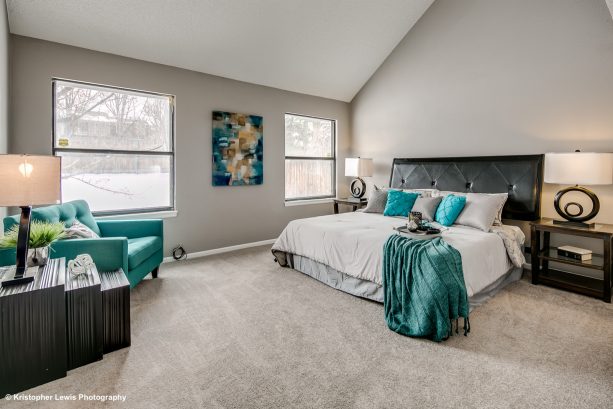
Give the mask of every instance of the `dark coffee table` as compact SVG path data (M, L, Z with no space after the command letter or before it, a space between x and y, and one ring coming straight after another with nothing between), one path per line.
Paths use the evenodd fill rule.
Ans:
M33 282L25 284L6 287L0 287L0 322L2 326L0 332L0 397L16 393L53 380L66 376L67 364L65 298L64 300L65 259L50 259L46 266L38 268ZM0 279L9 271L12 267L0 267Z
M104 332L103 342L105 354L131 345L130 315L130 284L122 269L114 271L100 273L102 295Z
M96 268L91 268L89 273L75 277L66 270L65 287L66 297L67 336L68 358L68 370L72 369L103 359L103 322L102 297L100 279Z

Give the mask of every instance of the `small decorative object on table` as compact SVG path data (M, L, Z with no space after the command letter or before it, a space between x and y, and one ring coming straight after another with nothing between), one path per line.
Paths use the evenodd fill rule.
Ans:
M559 256L567 257L583 261L591 260L593 252L590 250L580 248L572 246L559 246L557 250Z
M80 254L75 259L68 262L68 267L70 274L76 277L89 274L91 269L95 267L92 257L88 254Z
M410 212L409 214L408 221L409 219L407 226L410 231L413 232L417 231L422 225L423 223L422 216L421 212Z
M47 263L49 256L49 245L55 241L64 238L64 225L60 222L53 223L38 221L31 221L29 236L27 259L27 267L43 266ZM20 225L14 225L0 240L0 248L16 248L17 246Z

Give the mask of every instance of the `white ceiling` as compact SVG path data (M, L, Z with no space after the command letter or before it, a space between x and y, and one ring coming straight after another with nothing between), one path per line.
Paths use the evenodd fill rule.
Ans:
M613 18L613 0L606 0L606 2L608 6L612 16Z
M10 31L17 34L174 66L277 88L346 101L350 101L434 0L103 0L7 0Z

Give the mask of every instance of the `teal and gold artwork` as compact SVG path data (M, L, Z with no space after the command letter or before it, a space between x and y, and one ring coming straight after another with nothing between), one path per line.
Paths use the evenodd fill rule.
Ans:
M259 185L263 183L263 120L262 116L217 111L213 111L213 186Z

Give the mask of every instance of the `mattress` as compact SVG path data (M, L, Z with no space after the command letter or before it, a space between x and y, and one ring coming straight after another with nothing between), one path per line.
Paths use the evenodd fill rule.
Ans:
M406 223L406 219L387 217L377 214L358 212L353 212L295 220L289 223L271 249L280 258L283 254L299 256L303 267L308 260L331 268L325 272L315 265L305 268L310 271L318 271L317 275L341 273L338 277L355 284L363 282L360 288L364 289L367 283L376 284L366 291L372 293L382 284L383 245L389 236L396 233L393 229ZM502 235L496 232L485 232L465 226L453 226L442 231L442 238L461 253L464 277L469 298L483 293L504 282L511 272L519 270L521 264L513 266L511 255L517 256L518 249L522 249L524 236L518 228L506 225L504 231L511 234ZM289 260L279 260L282 265ZM293 259L292 265L298 261ZM346 286L353 287L352 283ZM522 262L515 260L516 264ZM342 290L339 286L332 285Z

